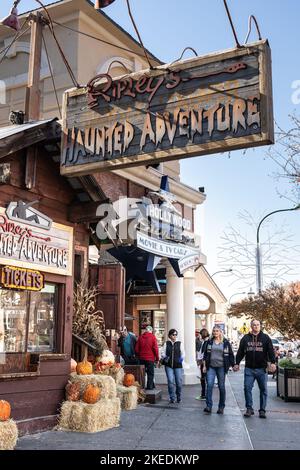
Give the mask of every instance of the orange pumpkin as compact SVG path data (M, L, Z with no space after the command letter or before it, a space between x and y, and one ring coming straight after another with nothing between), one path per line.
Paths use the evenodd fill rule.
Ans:
M69 382L66 386L66 399L69 401L79 401L80 397L80 384L78 383L73 383Z
M71 373L76 372L77 362L72 358L71 357L70 365L71 369Z
M86 360L83 361L78 363L76 369L77 374L80 375L88 375L93 373L93 367L91 363Z
M135 381L135 376L132 374L125 374L123 382L124 386L129 387L133 385Z
M6 401L4 400L0 400L0 422L2 421L6 421L10 418L11 412L11 408L10 404Z
M99 387L95 385L89 384L86 388L83 395L83 401L89 404L95 404L100 398L101 392Z

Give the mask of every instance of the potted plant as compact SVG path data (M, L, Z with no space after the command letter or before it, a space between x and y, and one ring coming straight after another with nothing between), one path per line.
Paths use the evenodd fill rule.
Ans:
M278 365L277 388L277 395L279 396L287 402L291 401L300 402L300 358L291 358L287 357L280 360Z

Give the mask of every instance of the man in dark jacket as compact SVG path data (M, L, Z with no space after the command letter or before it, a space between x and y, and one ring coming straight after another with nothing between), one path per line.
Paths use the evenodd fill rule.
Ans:
M253 406L252 391L255 380L257 381L260 391L260 401L259 418L266 418L267 388L267 381L268 375L267 373L268 361L271 362L270 372L276 371L275 356L272 342L270 337L262 332L260 321L256 320L251 320L251 331L243 337L240 343L236 358L236 365L234 368L235 372L239 370L239 364L245 356L244 388L246 407L245 417L251 417L254 413Z
M135 347L135 351L141 365L145 365L145 369L147 376L147 385L146 389L150 390L154 389L154 364L159 361L159 355L157 339L153 333L153 328L149 325L138 339Z
M121 355L124 360L125 364L126 365L130 365L137 364L137 360L135 354L135 347L137 340L135 335L127 330L128 329L124 326L120 333L121 335L118 340L118 346L120 349Z

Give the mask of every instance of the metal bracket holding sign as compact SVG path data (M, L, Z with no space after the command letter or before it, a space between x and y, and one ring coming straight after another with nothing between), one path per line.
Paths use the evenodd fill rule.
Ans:
M90 81L87 88L67 91L64 96L64 105L61 169L61 173L68 176L75 176L139 165L147 165L159 162L228 151L274 143L274 132L271 73L271 53L268 41L260 41L247 46L157 67L153 70L141 71L114 79L106 74L99 75Z

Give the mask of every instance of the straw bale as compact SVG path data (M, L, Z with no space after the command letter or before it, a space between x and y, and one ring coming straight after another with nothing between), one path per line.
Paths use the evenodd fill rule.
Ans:
M120 399L121 403L121 408L125 410L132 410L137 408L138 398L138 390L136 386L134 386L126 387L121 385L117 385L117 394Z
M70 374L70 381L73 383L80 383L80 397L82 398L85 389L89 384L98 386L101 390L101 394L100 399L109 399L117 397L116 390L116 384L112 377L105 375L100 374L82 375L78 375L75 373Z
M57 429L63 431L72 431L93 433L113 428L119 426L121 409L119 398L114 398L112 399L102 399L95 404L87 404L81 401L79 402L65 402L62 404L59 422Z
M3 422L0 422L0 450L13 450L15 447L17 442L18 436L18 429L16 424L14 420L11 419Z
M124 375L125 375L124 370L122 367L121 369L115 370L114 369L110 370L110 374L113 378L115 381L117 385L123 385Z

